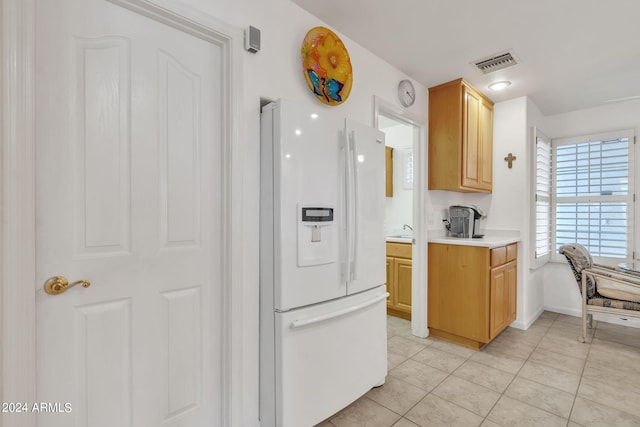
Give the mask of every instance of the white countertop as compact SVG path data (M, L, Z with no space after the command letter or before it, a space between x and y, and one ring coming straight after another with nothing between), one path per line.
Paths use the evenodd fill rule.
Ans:
M407 243L411 244L413 239L412 236L387 236L386 239L387 242L403 243Z
M430 230L428 237L428 243L451 244L469 246L474 246L492 248L503 246L520 241L520 233L516 231L500 230L486 230L483 238L462 238L448 237L444 231L442 232Z

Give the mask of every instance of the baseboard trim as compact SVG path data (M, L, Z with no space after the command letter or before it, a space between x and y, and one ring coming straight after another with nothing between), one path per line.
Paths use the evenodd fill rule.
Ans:
M545 310L545 307L541 307L535 314L528 319L524 320L515 320L508 326L523 330L527 330L540 316Z

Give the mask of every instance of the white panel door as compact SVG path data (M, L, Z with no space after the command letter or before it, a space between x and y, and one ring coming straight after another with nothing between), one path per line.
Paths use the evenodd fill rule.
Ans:
M137 427L148 426L220 426L221 364L221 152L221 47L103 0L37 1L37 133L37 265L38 401L58 404L39 414L39 426ZM41 290L46 278L60 275L71 281L90 280L90 288L77 286L53 297Z
M374 128L355 122L346 120L346 130L355 171L354 175L355 197L353 204L352 220L353 224L349 225L353 248L350 252L351 264L351 276L348 285L348 293L352 294L384 284L386 280L386 248L384 228L385 212L385 137L384 133Z

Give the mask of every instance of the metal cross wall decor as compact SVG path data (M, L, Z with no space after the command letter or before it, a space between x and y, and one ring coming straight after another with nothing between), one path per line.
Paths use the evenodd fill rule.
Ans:
M510 152L507 157L504 158L504 160L508 162L508 168L510 169L512 168L512 164L515 159L516 161L516 156L512 156L514 155Z

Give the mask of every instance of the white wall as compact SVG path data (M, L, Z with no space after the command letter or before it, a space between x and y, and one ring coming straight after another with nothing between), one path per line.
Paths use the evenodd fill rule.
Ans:
M527 98L523 97L495 104L494 108L493 179L493 193L489 196L484 196L480 203L487 212L486 229L501 229L522 231L524 220L524 208L528 203L528 190L527 147L526 116ZM504 158L511 152L516 157L510 170Z
M544 133L551 138L556 138L598 133L609 130L634 129L637 136L640 125L640 99L623 102L607 104L599 107L545 117L544 122ZM558 263L551 262L542 268L544 276L544 306L550 310L577 316L581 314L581 304L579 291L575 280L566 262ZM636 194L640 189L640 176L638 172L640 164L636 145L635 150L635 176L634 183ZM640 230L640 223L637 219L638 214L636 211L635 250L637 254L640 246L639 234ZM617 321L611 317L601 317L605 320L635 326L640 326L640 322L634 321Z
M543 115L531 99L527 98L527 118L526 129L527 145L523 160L526 162L527 170L526 182L528 186L526 199L523 204L525 211L523 218L523 235L526 236L520 246L524 268L523 274L526 285L526 294L523 307L525 314L525 325L520 325L527 329L544 310L544 272L540 269L531 269L534 265L532 258L531 244L535 239L535 234L532 225L532 206L535 196L535 191L532 186L532 180L534 175L535 143L533 132L534 127L540 129L545 135L545 120Z
M514 99L494 105L494 144L493 193L484 203L488 204L487 229L516 230L520 232L521 240L518 247L518 296L517 318L512 326L527 329L542 312L544 306L543 281L539 272L531 270L530 253L531 232L530 223L530 211L532 196L531 185L532 163L533 126L541 126L543 116L533 102L527 96ZM510 170L504 158L511 152L516 158Z
M394 234L401 231L404 224L413 227L413 187L407 188L404 182L405 165L404 165L406 153L413 151L413 127L405 124L400 124L382 129L385 134L385 144L394 148L393 153L393 197L386 197L386 204L385 229L388 235Z
M525 273L527 271L526 258L527 254L526 250L528 237L523 226L525 222L529 197L528 191L527 132L527 98L522 97L516 99L495 104L494 109L494 122L493 193L483 201L486 205L487 219L486 229L503 229L520 231L521 241L518 246L517 303L517 313L516 324L522 328L526 327L530 314L528 304L530 289ZM504 158L511 152L516 158L510 170Z
M259 230L259 107L261 98L275 99L285 98L307 105L321 106L308 89L302 73L300 58L300 45L307 31L313 27L325 24L287 0L183 0L181 4L208 15L239 30L251 25L260 29L262 49L256 55L241 50L242 72L240 78L243 90L239 127L241 134L242 146L237 148L245 160L243 191L244 216L242 220L244 232L244 266L242 283L232 284L242 287L242 299L234 309L243 311L243 335L234 339L241 340L244 353L241 368L243 378L241 390L234 390L234 398L242 397L241 420L235 420L234 425L258 426L258 268L259 264L258 247L255 240ZM354 74L354 82L349 99L340 106L322 108L333 108L352 119L373 126L373 105L374 95L393 105L400 105L396 100L397 83L407 76L338 32L349 52ZM427 117L427 89L414 81L417 94L415 104L408 109L414 116ZM176 0L153 0L163 4L175 4Z

